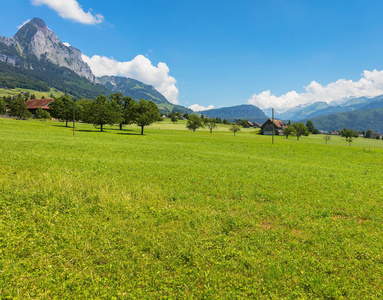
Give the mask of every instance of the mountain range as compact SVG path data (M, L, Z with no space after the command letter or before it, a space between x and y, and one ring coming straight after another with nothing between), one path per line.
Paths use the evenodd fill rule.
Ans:
M17 87L42 91L49 91L51 87L71 95L76 98L94 98L101 94L107 95L119 92L136 100L143 98L147 100L153 100L163 112L175 110L183 112L192 113L191 109L181 106L172 104L152 86L143 83L130 78L113 76L97 78L92 72L88 64L83 61L81 51L60 41L57 35L48 28L42 19L35 18L22 26L12 38L0 37L0 86L11 88Z
M214 117L214 118L218 117L222 119L225 119L231 122L237 119L245 119L249 121L258 123L263 124L268 118L262 110L257 107L253 105L244 104L242 105L213 109L203 111L204 116Z
M130 78L115 76L108 76L96 77L88 65L82 59L82 54L80 50L61 42L57 35L48 28L42 19L36 18L24 24L12 38L0 37L0 87L30 89L40 91L48 91L53 88L77 98L94 98L101 94L108 95L119 92L136 100L144 99L154 101L163 113L174 111L179 111L183 113L193 113L190 109L182 106L172 104L152 86ZM362 97L344 101L340 103L336 102L329 103L321 102L298 106L275 116L281 120L301 121L312 120L315 126L319 129L327 130L348 127L355 129L370 129L383 132L381 108L383 110L383 95L371 99L366 97ZM246 119L253 122L262 123L269 117L257 107L252 105L239 105L235 106L204 111L204 116L217 117L231 121L235 119Z
M299 120L315 118L321 116L337 113L349 112L353 111L360 110L375 108L383 108L383 94L374 98L370 98L364 97L355 98L341 102L333 102L329 103L323 102L316 102L312 104L308 105L304 105L298 106L283 113L276 116L279 118L285 120L290 120L299 121Z

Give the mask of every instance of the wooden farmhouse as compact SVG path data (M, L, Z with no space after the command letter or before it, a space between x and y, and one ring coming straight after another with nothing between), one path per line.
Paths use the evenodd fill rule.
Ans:
M272 119L268 119L261 127L261 134L266 135L272 135L273 133L273 121ZM284 122L280 120L274 119L274 135L283 135L283 129L287 126Z
M36 113L36 110L40 107L45 110L49 110L49 104L55 100L53 98L49 98L47 99L30 99L25 102L27 110L28 109L35 117Z
M371 133L371 138L376 139L380 139L381 141L382 137L382 134L378 133Z

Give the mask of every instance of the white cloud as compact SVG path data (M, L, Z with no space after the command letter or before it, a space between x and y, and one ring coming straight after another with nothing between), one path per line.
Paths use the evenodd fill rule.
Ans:
M71 47L71 45L69 43L65 42L62 43L67 47Z
M36 6L46 5L57 12L62 18L66 19L70 19L77 22L85 24L89 24L91 25L101 23L104 21L104 17L100 14L93 15L90 11L85 12L80 4L75 0L31 0L32 4Z
M213 109L214 107L214 105L210 105L206 107L196 104L194 104L188 107L188 108L193 110L195 112L203 111Z
M304 87L305 92L299 93L292 91L280 96L276 96L271 94L270 90L264 91L259 94L252 95L248 101L249 103L257 106L263 109L274 108L279 112L283 112L298 105L320 101L330 103L331 101L335 101L365 96L366 97L374 97L383 94L383 71L376 71L378 70L369 71L365 70L362 74L362 78L358 81L340 79L325 86L323 86L315 81L312 81L308 86Z
M169 69L166 63L161 62L156 66L153 65L149 59L142 55L137 55L133 60L125 62L119 62L114 59L96 55L90 58L84 54L82 58L90 67L92 71L97 77L105 75L112 76L120 76L129 77L141 81L146 84L152 85L158 91L165 96L168 101L174 104L178 104L178 90L176 86L176 79L169 75Z

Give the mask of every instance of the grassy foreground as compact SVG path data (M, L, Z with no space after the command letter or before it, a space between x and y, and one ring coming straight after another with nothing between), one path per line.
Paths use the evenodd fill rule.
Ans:
M383 292L383 141L357 139L351 147L341 138L333 138L326 146L321 136L302 137L298 143L294 138L277 137L273 146L269 137L260 136L251 131L239 132L235 137L223 127L211 134L205 131L192 132L184 130L184 124L161 123L145 129L145 136L140 136L138 127L127 127L123 132L109 126L103 134L88 124L78 124L76 134L58 122L20 121L0 118L0 298L36 299L67 298L148 299L158 298L233 299L247 298L272 299L316 298L321 299L382 299Z

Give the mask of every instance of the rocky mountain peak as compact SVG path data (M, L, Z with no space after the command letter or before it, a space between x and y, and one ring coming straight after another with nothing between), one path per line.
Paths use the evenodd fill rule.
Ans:
M41 19L36 17L34 18L29 22L32 24L41 29L47 29L46 23Z
M15 65L19 59L24 59L30 55L36 56L40 61L45 60L62 67L65 67L73 71L79 75L95 83L96 79L89 66L82 59L82 55L79 49L69 46L69 47L63 44L55 33L48 28L43 20L35 17L34 19L24 24L19 30L13 38L9 39L2 37L0 41L10 47L14 47L19 53L21 57L18 57L14 55L11 57L0 51L0 60Z

